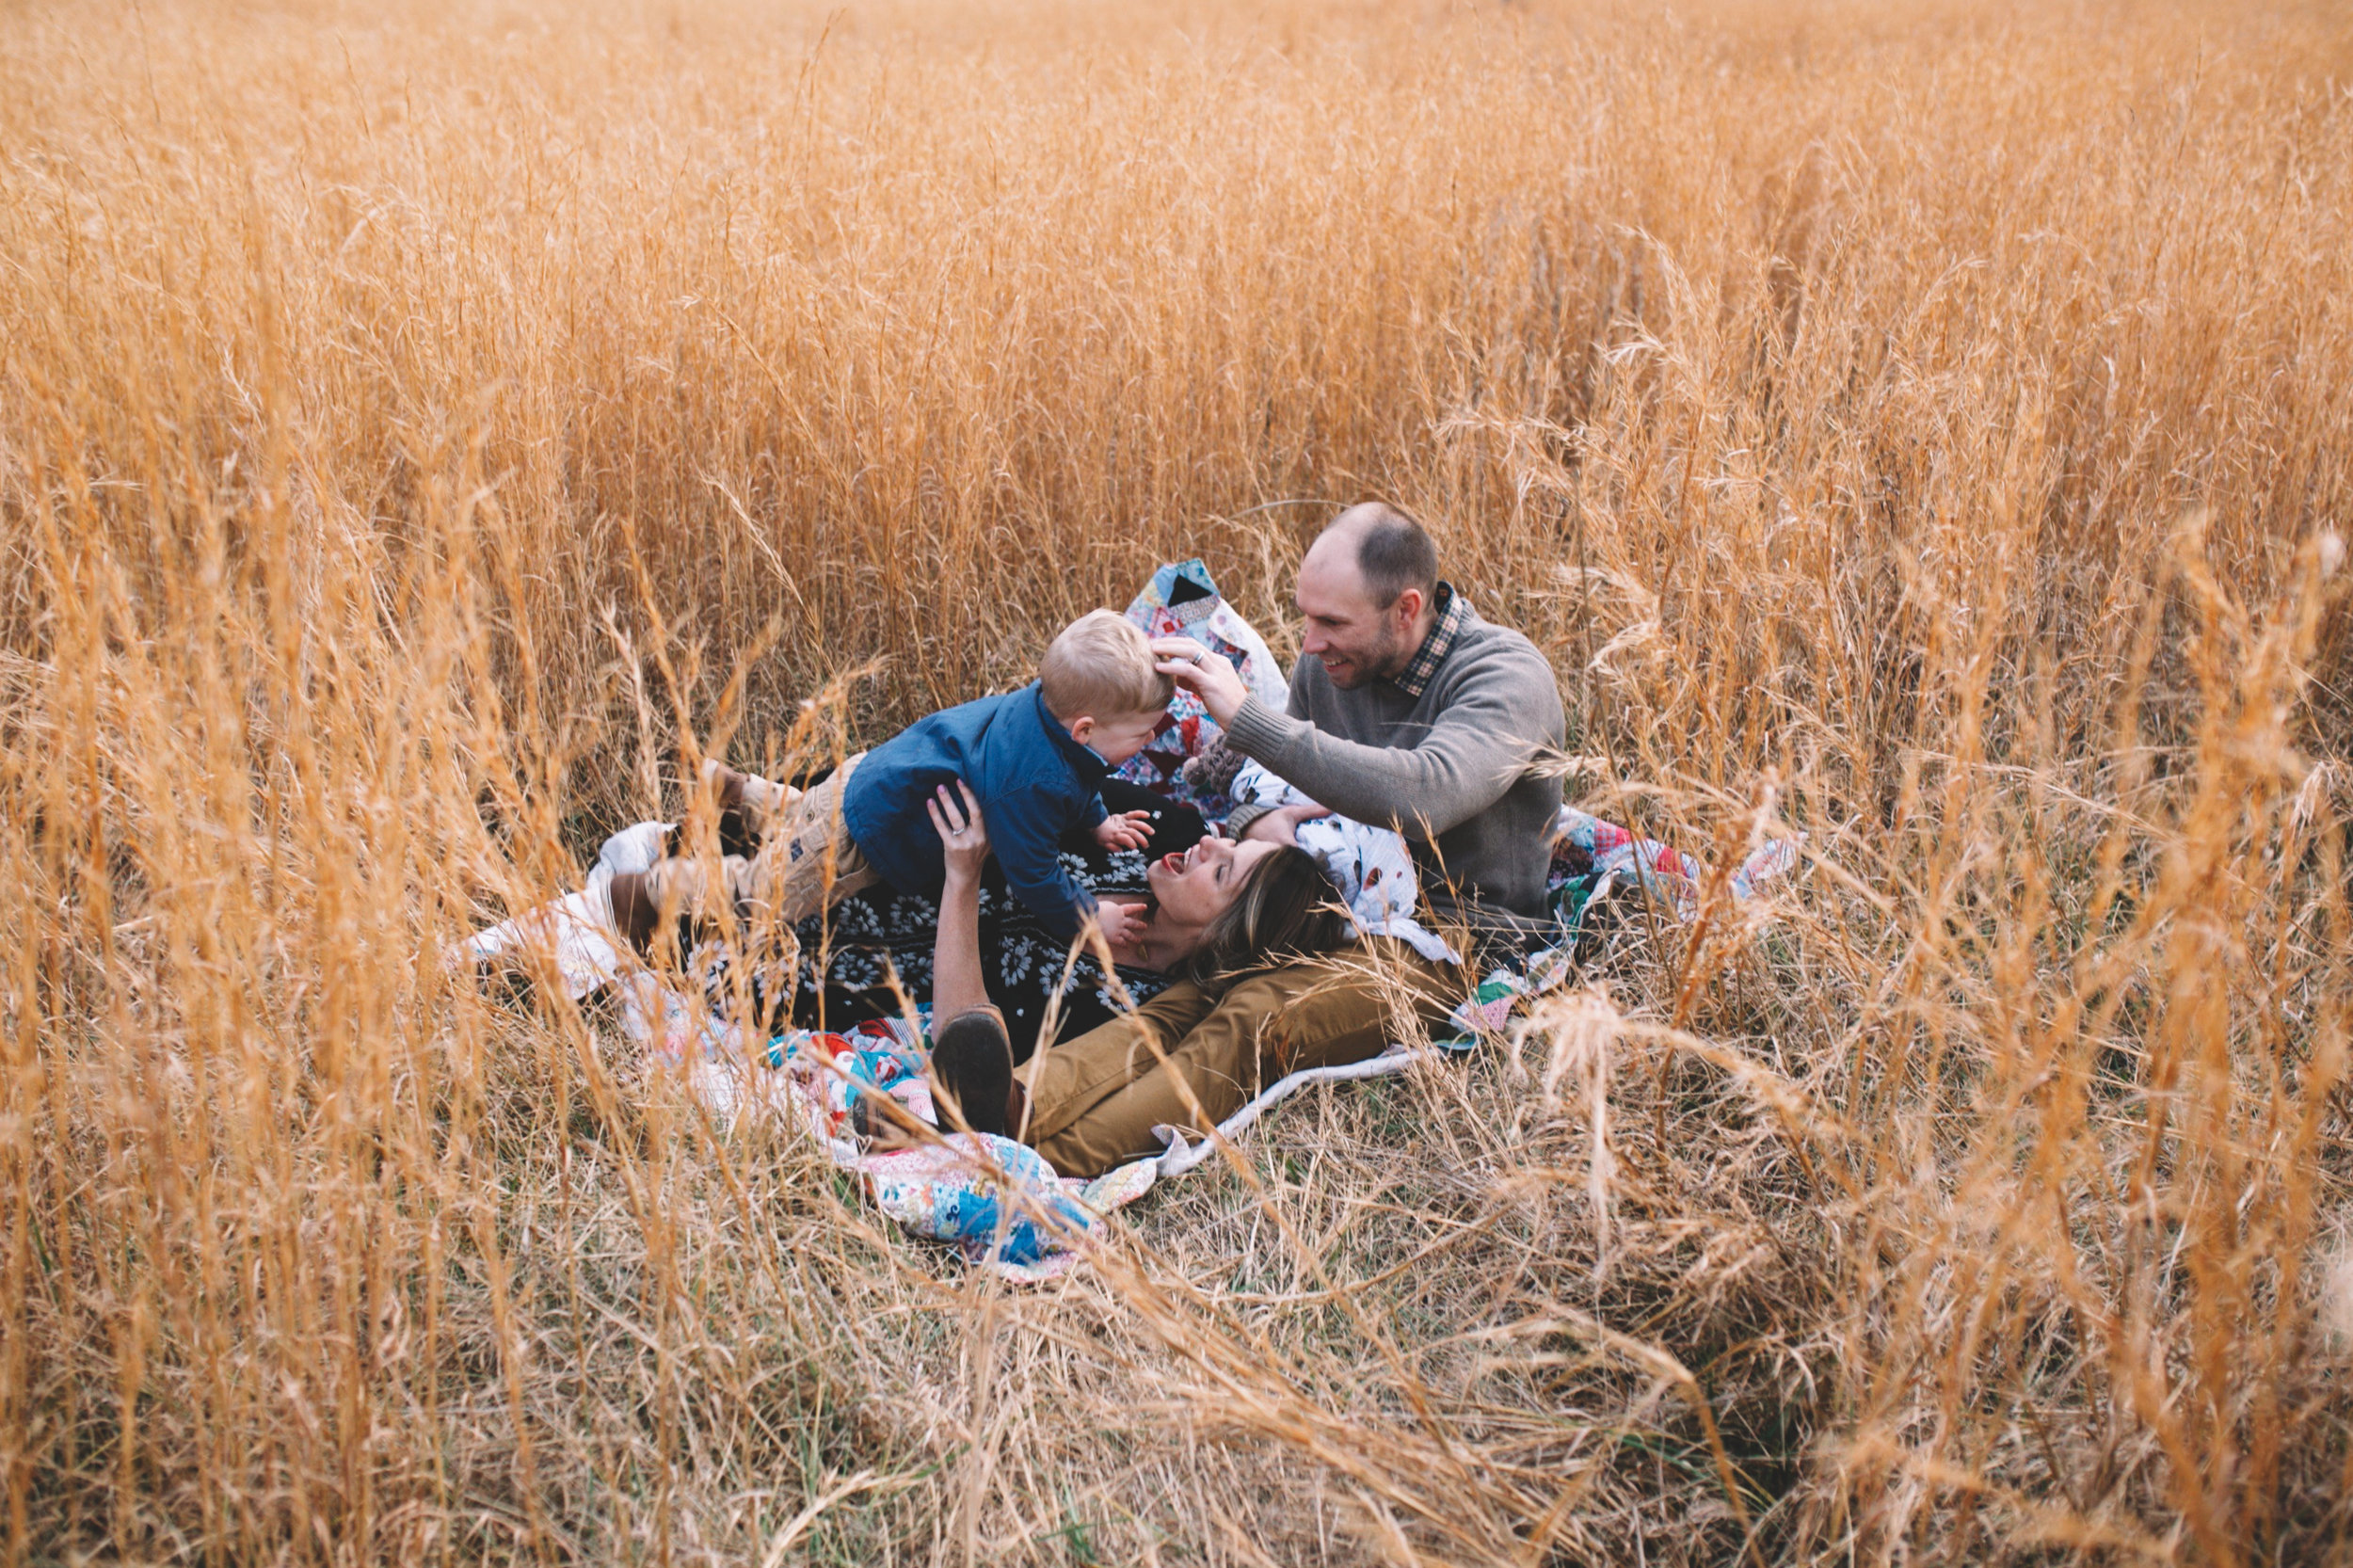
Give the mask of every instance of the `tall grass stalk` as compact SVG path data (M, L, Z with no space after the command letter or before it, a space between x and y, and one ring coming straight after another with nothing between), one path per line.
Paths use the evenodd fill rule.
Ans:
M1092 3L17 3L0 20L0 1537L9 1560L1710 1562L2319 1561L2345 1551L2353 1267L2346 1136L2353 659L2342 542L2353 504L2353 44L2326 6L2185 4ZM1431 519L1453 582L1553 654L1593 771L1585 804L1729 864L1764 834L1806 833L1805 872L1769 904L1613 926L1578 986L1470 1064L1289 1107L1239 1157L1135 1210L1099 1267L1016 1292L897 1238L803 1141L714 1124L593 1013L486 998L441 968L443 943L571 884L602 831L681 805L705 748L776 768L1023 677L1051 628L1192 553L1284 646L1290 569L1332 504L1380 493Z

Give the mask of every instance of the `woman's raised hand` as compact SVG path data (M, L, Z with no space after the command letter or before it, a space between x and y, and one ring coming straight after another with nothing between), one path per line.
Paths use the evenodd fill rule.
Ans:
M944 783L925 804L943 844L946 872L951 879L976 880L987 857L990 845L975 795L961 779L953 780L954 794Z
M934 1004L936 1016L946 1020L989 1001L979 940L980 872L988 854L988 839L974 793L959 779L952 792L943 784L925 804L944 846L945 876L939 903L939 922L934 947Z

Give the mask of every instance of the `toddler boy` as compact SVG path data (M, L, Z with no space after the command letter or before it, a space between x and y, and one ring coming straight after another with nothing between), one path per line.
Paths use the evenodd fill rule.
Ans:
M945 877L942 845L925 808L936 789L961 778L977 795L995 856L1011 891L1065 942L1094 915L1111 942L1121 941L1134 917L1121 904L1101 905L1061 867L1058 845L1065 833L1083 824L1105 848L1138 847L1148 840L1145 812L1108 816L1098 791L1103 777L1150 741L1174 693L1141 629L1113 612L1097 609L1065 628L1047 649L1037 680L1018 690L935 712L872 750L850 758L826 779L804 792L713 765L723 808L738 808L768 828L755 856L723 857L720 890L756 929L784 930L848 896L882 882L903 892L937 896ZM616 874L606 888L614 924L642 951L648 947L665 906L674 914L711 914L705 867L692 859L671 856L642 872Z

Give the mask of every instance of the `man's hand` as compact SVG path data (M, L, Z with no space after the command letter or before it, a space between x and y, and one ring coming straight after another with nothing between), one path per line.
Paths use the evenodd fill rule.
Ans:
M1147 905L1141 904L1118 904L1106 901L1098 903L1096 911L1096 919L1106 941L1114 950L1138 947L1145 929Z
M1220 727L1228 727L1250 692L1232 664L1190 639L1171 637L1153 640L1150 648L1158 659L1157 669L1197 696Z
M1150 811L1140 809L1108 816L1092 830L1095 841L1106 850L1139 849L1150 842Z
M1313 804L1301 804L1273 808L1253 820L1241 836L1242 841L1258 840L1296 845L1296 828L1303 822L1332 814L1328 808Z

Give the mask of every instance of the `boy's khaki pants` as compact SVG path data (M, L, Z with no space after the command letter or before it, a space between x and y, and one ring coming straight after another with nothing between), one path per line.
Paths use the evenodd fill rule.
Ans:
M845 827L840 808L847 783L865 753L850 757L825 779L805 792L782 789L755 856L726 856L718 863L718 885L738 917L757 931L789 931L802 920L880 881ZM689 856L664 858L646 872L645 893L658 905L677 913L710 919L718 914L706 864Z
M1042 1052L1018 1070L1030 1101L1027 1141L1064 1176L1091 1176L1162 1148L1151 1128L1167 1124L1197 1136L1236 1112L1266 1085L1295 1070L1365 1061L1422 1024L1438 1023L1464 990L1463 970L1432 961L1394 938L1371 937L1327 960L1296 963L1247 977L1220 992L1180 981L1128 1016Z

